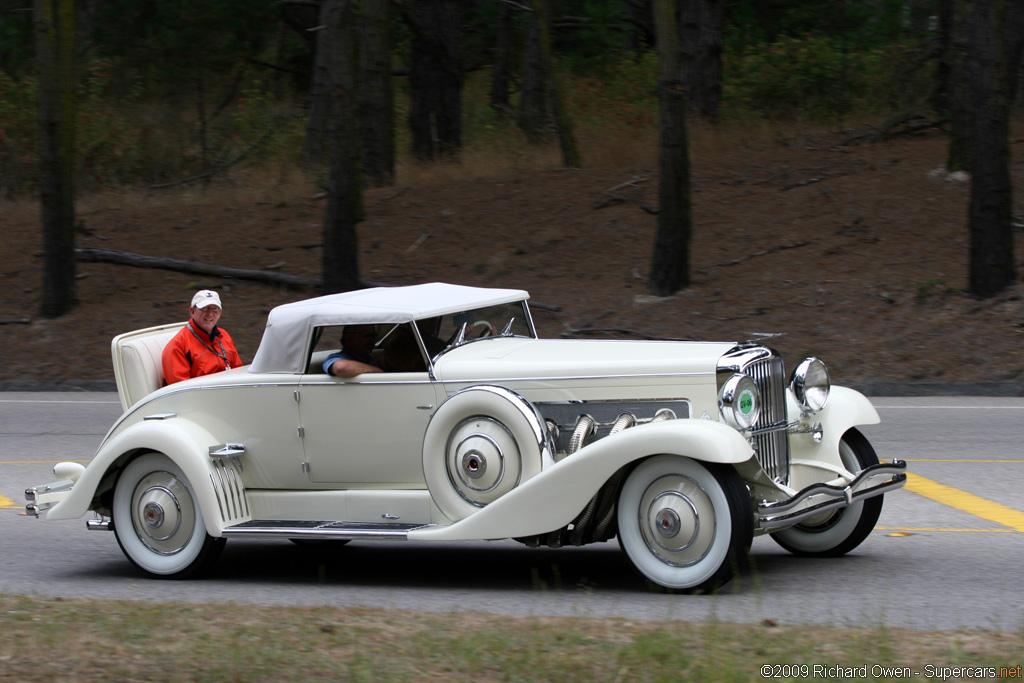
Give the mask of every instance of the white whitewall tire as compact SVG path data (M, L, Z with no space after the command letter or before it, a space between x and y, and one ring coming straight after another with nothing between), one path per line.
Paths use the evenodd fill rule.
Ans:
M712 590L730 580L736 566L742 564L750 548L753 534L752 504L743 481L733 468L727 465L700 462L676 455L658 455L643 461L628 475L619 497L617 516L620 544L638 571L651 581L663 587L688 592L702 592Z
M219 556L225 539L214 539L207 534L204 519L192 486L180 468L167 456L157 453L146 453L131 461L119 475L114 492L112 517L115 534L122 551L133 564L151 575L166 578L187 578L203 570Z
M428 425L424 440L423 463L425 480L431 495L440 510L454 522L467 517L539 473L542 468L546 431L540 418L530 403L511 390L495 386L476 386L455 393L440 406Z

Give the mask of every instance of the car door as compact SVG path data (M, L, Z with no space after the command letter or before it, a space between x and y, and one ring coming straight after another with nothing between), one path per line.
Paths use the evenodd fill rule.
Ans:
M438 403L437 392L442 388L425 372L403 372L399 373L367 373L346 380L322 374L307 374L301 379L299 406L302 442L310 481L347 488L377 488L400 489L425 488L421 453L425 429Z

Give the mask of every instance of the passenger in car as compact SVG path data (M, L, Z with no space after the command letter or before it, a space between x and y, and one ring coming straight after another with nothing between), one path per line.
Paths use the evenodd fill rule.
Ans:
M346 378L369 372L382 372L380 365L373 359L372 352L377 339L376 326L369 325L349 325L344 328L341 338L342 347L340 352L332 354L324 361L323 368L326 374Z
M165 384L170 384L184 380L242 366L242 361L228 332L217 326L223 310L219 294L210 290L201 290L193 296L190 307L190 319L162 350L162 365Z

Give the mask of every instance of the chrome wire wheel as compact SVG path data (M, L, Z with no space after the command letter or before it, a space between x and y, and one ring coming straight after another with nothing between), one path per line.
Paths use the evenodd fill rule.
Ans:
M877 496L810 519L792 527L773 532L771 536L780 546L797 555L812 557L834 557L846 554L861 544L870 535L881 513L884 496ZM855 475L868 466L879 463L875 451L863 434L854 428L843 435L839 445L839 452L844 466Z
M166 456L156 453L147 453L133 460L121 473L115 486L112 517L115 534L122 551L131 562L147 573L165 578L185 578L202 570L218 556L224 544L224 539L214 539L207 534L203 516L190 483L180 468Z
M681 456L659 455L643 461L627 477L620 494L617 510L620 544L639 572L659 586L689 592L701 592L711 590L727 582L750 548L753 533L752 506L740 476L729 466L698 462Z

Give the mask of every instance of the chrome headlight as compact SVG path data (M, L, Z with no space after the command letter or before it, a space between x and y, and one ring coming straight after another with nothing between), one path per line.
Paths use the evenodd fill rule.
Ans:
M725 422L737 429L746 430L755 424L759 416L761 408L761 398L757 385L751 377L742 373L735 373L725 383L719 393L719 404L721 415Z
M806 412L816 413L822 410L826 405L830 391L830 378L828 370L824 362L814 357L810 357L804 360L794 369L790 386L802 408Z

